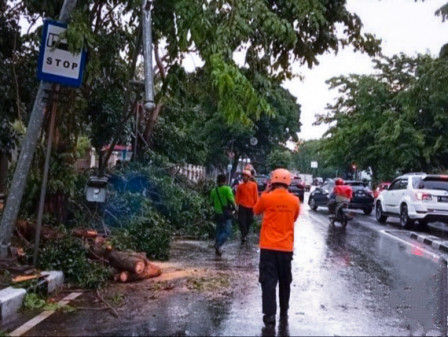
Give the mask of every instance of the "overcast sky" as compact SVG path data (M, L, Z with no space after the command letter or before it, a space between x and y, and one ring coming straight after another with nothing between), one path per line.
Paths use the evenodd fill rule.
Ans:
M412 56L418 53L429 53L433 56L437 56L442 45L448 42L448 22L442 23L440 17L434 15L435 11L448 1L448 0L426 0L425 2L410 0L348 0L348 10L357 13L363 22L365 31L372 33L382 40L382 50L384 54L390 56L401 52ZM301 68L297 67L297 71L305 76L305 80L294 79L283 84L297 99L301 106L301 121L302 125L299 137L306 140L320 138L326 130L328 126L312 126L315 119L315 114L324 112L326 104L334 100L337 92L328 90L328 86L325 81L334 76L353 73L362 74L373 73L372 63L367 55L352 52L352 47L339 51L338 55L330 54L322 55L319 59L320 64L310 70L305 66Z

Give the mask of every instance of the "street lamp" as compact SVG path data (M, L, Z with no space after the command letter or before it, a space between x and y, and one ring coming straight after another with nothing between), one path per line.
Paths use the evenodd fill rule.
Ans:
M354 171L354 180L358 179L357 178L357 167L354 163L352 166L352 167Z

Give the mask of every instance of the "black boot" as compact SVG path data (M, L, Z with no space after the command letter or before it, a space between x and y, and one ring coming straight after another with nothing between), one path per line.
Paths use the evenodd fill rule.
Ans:
M263 321L266 326L271 325L275 325L275 321L276 321L275 315L264 315L263 317Z
M222 256L223 250L222 252L222 248L218 247L215 243L215 254L218 256Z

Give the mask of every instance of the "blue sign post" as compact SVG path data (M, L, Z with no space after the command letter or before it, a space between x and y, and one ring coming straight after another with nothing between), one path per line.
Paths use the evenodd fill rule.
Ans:
M43 34L38 63L38 79L46 81L74 87L80 87L82 83L82 78L86 55L83 49L74 55L68 49L68 45L66 40L60 37L66 31L67 25L56 21L46 20L44 23Z

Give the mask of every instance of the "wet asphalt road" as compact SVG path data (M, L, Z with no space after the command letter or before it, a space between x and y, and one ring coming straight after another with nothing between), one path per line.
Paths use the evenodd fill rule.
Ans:
M218 298L205 296L200 293L165 296L128 311L116 320L83 312L56 314L30 331L27 335L124 335L128 336L151 335L202 335L247 336L274 335L309 336L313 335L344 336L348 335L387 336L412 336L441 335L440 321L443 314L441 298L446 272L445 264L440 261L441 253L410 239L407 233L391 222L386 225L379 225L372 216L365 216L360 211L346 229L329 227L327 210L321 208L313 213L305 202L296 226L295 247L293 265L293 278L288 325L277 324L275 330L263 328L261 309L261 290L257 282L258 266L258 251L255 234L250 243L242 248L236 239L227 245L222 258L215 258L210 243L189 241L181 242L173 256L181 265L183 261L229 274L232 278L230 294Z

